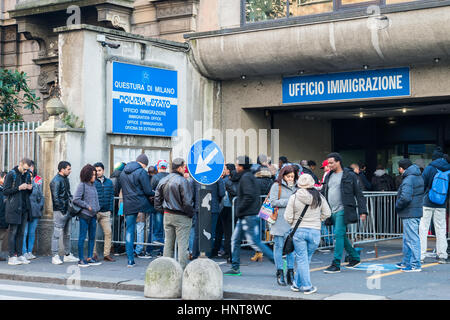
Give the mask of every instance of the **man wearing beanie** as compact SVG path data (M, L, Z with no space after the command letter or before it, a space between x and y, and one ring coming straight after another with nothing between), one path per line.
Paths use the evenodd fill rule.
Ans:
M128 258L128 267L132 267L135 265L134 256L133 242L135 235L136 223L137 215L140 213L150 213L151 209L149 198L153 193L151 189L150 182L146 169L148 165L149 161L145 154L140 154L135 161L128 163L123 170L120 176L120 183L122 188L123 204L123 210L126 221L126 250Z
M342 159L339 153L330 153L327 157L330 172L325 178L324 185L321 191L329 203L332 213L331 220L334 226L336 243L334 250L334 258L331 265L323 271L326 273L335 273L340 272L340 265L344 248L350 256L349 264L345 268L353 268L360 264L360 256L351 243L346 234L347 225L358 222L358 212L361 218L361 221L365 221L367 214L366 201L359 185L357 176L350 168L343 168Z
M403 258L402 262L395 265L404 272L421 272L421 263L420 258L421 250L420 246L419 229L420 220L422 216L422 204L424 189L424 182L419 167L411 162L411 160L405 158L398 162L399 168L399 173L403 176L403 180L399 188L396 203L396 211L403 223Z

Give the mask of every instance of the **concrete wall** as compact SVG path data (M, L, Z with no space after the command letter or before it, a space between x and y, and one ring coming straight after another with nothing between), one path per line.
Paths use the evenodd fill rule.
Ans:
M72 148L72 154L80 153L79 164L73 164L73 176L71 180L72 184L76 184L79 180L79 170L84 164L99 161L104 161L106 173L110 170L111 145L115 145L135 147L163 147L173 148L173 157L180 156L186 158L188 148L194 139L194 130L201 138L202 128L194 129L195 121L203 121L203 130L212 127L216 85L211 81L204 78L195 70L183 49L175 44L146 41L122 32L111 34L108 29L79 26L59 29L59 55L60 59L59 72L62 94L61 99L70 112L78 116L84 123L85 132L80 143L68 144L67 148ZM112 100L108 98L111 79L109 68L111 58L118 61L126 61L131 63L170 68L178 72L178 120L179 136L175 138L125 135L118 135L110 133ZM96 40L97 34L106 34L111 41L122 44L120 49L103 48ZM141 56L142 44L146 44L146 49ZM159 159L149 159L152 164Z

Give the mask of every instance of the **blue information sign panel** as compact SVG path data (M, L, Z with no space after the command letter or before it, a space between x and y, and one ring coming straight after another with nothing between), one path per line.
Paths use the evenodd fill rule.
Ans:
M219 180L223 172L225 163L224 156L219 146L214 142L210 140L197 140L191 147L188 157L187 165L191 176L194 180L203 185L210 185Z
M283 103L292 103L315 102L345 100L393 97L410 96L410 72L408 67L403 68L397 68L351 72L347 72L318 75L289 77L283 78L282 85Z
M113 62L112 69L112 132L117 133L139 135L166 136L174 136L177 129L177 99L178 95L177 88L177 71L162 69L139 65L117 62Z

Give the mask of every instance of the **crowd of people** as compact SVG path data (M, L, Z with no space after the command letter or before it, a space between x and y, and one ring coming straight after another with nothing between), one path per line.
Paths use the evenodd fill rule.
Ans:
M212 238L210 252L205 252L209 258L224 258L232 266L224 275L240 275L240 254L242 238L256 251L252 261L261 261L265 257L274 264L276 281L281 286L290 286L291 290L310 294L318 291L311 281L309 267L312 255L318 248L326 226L334 227L334 257L325 273L340 273L343 251L348 253L348 268L355 268L361 263L360 255L346 235L348 225L364 220L369 216L362 190L392 187L391 181L377 179L384 176L382 168L377 169L371 184L357 163L345 168L340 153L330 153L322 163L323 175L320 180L315 174L316 162L311 160L293 164L285 157L280 157L277 168L266 155L260 155L254 165L248 156L239 156L235 163L226 164L221 179L205 188L211 193ZM191 178L184 160L180 158L172 160L170 174L167 160L160 160L152 167L146 154L140 154L135 161L117 163L110 178L105 177L104 165L100 162L85 165L80 172L80 182L72 196L70 188L71 163L64 161L59 162L57 173L50 183L54 227L51 245L52 263L57 265L74 261L80 267L101 265L96 246L97 224L101 227L104 236L103 262L115 262L114 255L126 254L128 267L135 266L135 258L151 258L155 256L176 257L183 268L200 255L199 230L200 184ZM443 172L447 174L447 191L450 166L448 155L440 154L422 171L406 157L398 162L401 178L396 204L396 210L403 223L403 261L396 266L406 272L420 272L427 248L427 236L432 217L436 231L438 263L447 263L446 218L448 196L444 193L444 202L434 200L435 177ZM37 223L42 216L45 201L42 188L42 178L38 176L34 162L25 158L9 172L0 172L0 240L7 245L9 265L27 264L36 257L33 253ZM276 213L267 224L273 249L262 241L260 212L262 196L267 196ZM78 247L77 258L71 251L71 227L73 218L79 219ZM293 236L295 251L283 256L284 243L299 219L301 223ZM63 241L64 256L59 255L61 237ZM120 232L112 233L112 225L116 231L125 229L125 240ZM147 238L145 234L145 225L149 228ZM87 253L84 247L87 239Z

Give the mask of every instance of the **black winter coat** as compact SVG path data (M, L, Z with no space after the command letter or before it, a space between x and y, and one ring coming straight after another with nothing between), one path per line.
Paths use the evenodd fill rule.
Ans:
M5 214L5 200L3 193L3 186L0 186L0 229L6 229L8 228L8 224L6 223Z
M17 165L15 168L8 173L5 179L4 188L4 195L6 196L5 211L5 216L7 224L21 224L24 222L22 218L25 212L25 218L28 222L31 214L31 210L30 197L32 190L25 190L19 191L18 187L24 183L28 184L32 184L31 177L30 173L28 171L22 174L18 169Z
M150 182L148 174L138 162L134 161L127 164L120 176L120 184L122 189L123 203L123 211L125 215L129 215L138 214L139 212L150 213L152 209L149 199L153 194L150 186Z
M50 183L50 188L52 200L53 207L53 211L60 211L64 215L66 214L69 200L72 196L70 190L70 184L68 178L62 176L58 173L52 180Z
M260 195L260 188L258 184L257 180L250 170L245 170L241 175L239 182L237 197L237 208L236 217L241 218L247 216L258 215L261 204Z
M358 222L358 214L367 214L366 200L359 186L358 179L355 173L351 170L345 167L344 170L341 182L341 192L342 200L344 207L344 224L350 224ZM321 191L327 200L328 202L328 186L329 180L331 176L335 172L331 171L325 178L324 185Z

